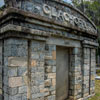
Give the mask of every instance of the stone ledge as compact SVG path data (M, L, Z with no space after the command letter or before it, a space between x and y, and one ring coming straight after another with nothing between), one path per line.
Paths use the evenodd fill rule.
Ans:
M49 18L35 14L33 14L29 12L17 9L18 8L11 8L7 9L4 11L5 12L0 15L0 19L1 19L5 16L9 14L15 14L22 15L24 17L28 17L39 20L52 24L57 25L70 29L76 30L80 32L86 33L92 35L97 36L97 33L95 33L81 29L82 28L78 28L75 26L73 26L69 24L65 25L64 23L56 21L57 20L53 20Z
M10 24L8 24L8 25L0 29L0 33L1 35L6 32L13 31L20 32L29 33L33 35L42 36L46 36L46 37L50 35L51 33L49 32L39 30L26 28L26 27L19 26ZM12 34L13 37L15 34ZM52 33L52 34L53 34L54 33ZM37 36L37 38L38 38L38 37Z
M70 5L62 0L51 0L53 2L57 4L60 4L61 6L67 7L78 13L84 17L85 18L93 25L94 28L96 29L96 27L93 22L83 13L81 11L71 5ZM18 8L18 7L20 8L16 1L12 2L12 4L10 5L10 7ZM32 1L30 1L31 3ZM14 4L13 3L14 3ZM13 5L12 4L13 4ZM11 6L12 5L12 6ZM20 6L21 6L21 5Z
M100 45L98 43L85 40L83 41L83 45L89 45L97 47Z

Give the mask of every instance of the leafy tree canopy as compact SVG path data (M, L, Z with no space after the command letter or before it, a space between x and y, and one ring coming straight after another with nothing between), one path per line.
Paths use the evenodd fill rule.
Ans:
M97 26L99 29L100 27L100 0L73 0L74 5L87 15Z
M99 39L98 37L98 42L100 45L100 0L72 0L74 5L75 6L79 9L85 14L94 22L98 29L98 33ZM99 45L97 52L98 55L100 55L100 47Z

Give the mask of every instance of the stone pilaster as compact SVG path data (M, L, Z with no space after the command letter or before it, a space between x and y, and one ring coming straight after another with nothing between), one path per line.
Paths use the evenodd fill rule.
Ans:
M84 42L85 44L83 46L83 64L82 69L83 75L81 76L83 76L82 80L83 78L82 82L83 86L82 84L82 90L83 96L82 94L83 98L89 98L87 97L91 96L95 94L95 75L96 61L96 48L94 48L98 45L93 44L90 42Z
M89 77L90 73L90 49L88 48L84 48L83 51L84 52L83 55L83 66L82 70L83 74L83 97L87 97L89 94L89 84L90 80L89 82L90 75Z
M44 100L44 97L48 95L48 91L47 93L44 88L45 86L45 79L44 81L45 77L45 69L44 65L45 57L45 42L40 41L42 42L32 40L30 46L30 50L31 48L30 53L30 63L31 61L30 66L31 71L30 69L31 73L30 71L31 77L31 85L30 83L31 87L31 99L34 100Z
M90 93L91 95L95 93L95 81L96 69L95 70L96 66L96 49L93 49L92 47L91 52L91 72L90 85Z
M24 80L25 72L27 72L27 59L28 51L27 53L28 47L27 40L14 38L13 39L11 38L9 39L5 39L4 42L4 71L3 80L4 88L3 86L4 94L4 100L23 100L24 96L25 94L26 96L27 90L27 86Z
M56 45L48 45L50 44L46 45L45 50L46 48L45 62L45 92L49 94L48 95L44 97L46 98L43 100L56 100Z
M69 76L70 74L70 87L69 91L70 95L69 93L70 97L69 98L73 100L76 100L82 97L82 92L81 94L82 90L82 78L81 63L81 57L82 53L81 52L81 48L75 48L71 50L73 51L72 52L70 60L71 59L70 71Z

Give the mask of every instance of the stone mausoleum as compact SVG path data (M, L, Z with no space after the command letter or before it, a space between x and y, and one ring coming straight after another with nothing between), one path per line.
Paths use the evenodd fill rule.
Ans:
M97 30L95 25L81 12L75 8L61 0L5 0L5 4L6 8L0 16L0 100L85 100L94 95L95 95L95 77L96 55L96 48L98 45L96 40L97 38Z

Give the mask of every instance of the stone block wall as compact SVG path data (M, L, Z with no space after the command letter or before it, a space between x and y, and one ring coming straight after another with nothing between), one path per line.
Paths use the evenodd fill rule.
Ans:
M90 72L89 74L90 70L90 49L88 48L84 48L84 59L83 72L83 97L85 97L89 95L89 78Z
M27 40L14 38L15 39L5 39L4 42L4 66L3 70L4 68L4 73L3 80L4 85L3 89L4 93L4 100L25 100L24 98L27 92L26 85L24 81L24 75L27 70L27 65L28 67L27 63L28 47Z
M82 98L82 68L81 70L82 66L81 68L82 58L82 49L80 48L75 48L71 50L70 57L70 61L71 59L70 64L70 73L69 74L70 80L68 81L70 81L69 85L70 83L69 96L70 94L69 98L72 100L79 100L77 99Z
M43 75L45 75L44 68L44 62L45 58L44 60L45 56L45 43L43 42L36 41L32 40L30 43L30 47L29 50L30 48L29 52L30 58L29 56L30 62L29 60L30 64L29 65L30 69L29 71L31 75L30 76L30 89L31 99L34 100L44 100L44 98L47 94L48 96L48 93L44 92L44 83L45 85L44 80L45 76Z
M46 47L45 50L46 48L45 62L45 90L47 91L44 91L48 93L48 94L45 98L45 100L56 100L56 45L50 45L48 44L44 47Z
M2 97L2 91L4 100L56 100L56 45L52 44L48 44L44 41L29 40L20 38L7 38L9 39L4 39L4 42L0 42L0 70L0 97ZM91 48L86 48L82 49L81 47L77 47L73 48L70 48L70 54L69 52L70 57L69 60L70 64L69 71L69 99L72 100L78 100L78 99L87 97L90 95L94 94L95 84L95 63L96 65L95 57L95 53L96 53L95 49ZM3 68L3 73L2 70L2 66ZM2 86L3 84L3 88L2 90Z
M82 71L83 73L83 90L82 93L83 91L83 96L84 98L90 95L93 95L95 92L95 74L96 60L96 50L92 48L84 48L83 52L84 50L84 58Z
M90 83L91 81L90 86L90 94L94 94L95 92L95 81L96 69L96 49L91 49L91 74Z
M45 42L35 41L36 40L29 41L24 39L12 38L9 39L5 39L4 42L4 70L3 81L4 85L3 89L4 93L4 100L43 100L55 100L55 96L56 80L56 47L53 45L45 45Z
M0 39L1 37L0 44L0 100L52 100L56 100L56 76L57 78L56 71L56 46L62 46L68 48L68 53L70 48L69 59L70 64L69 67L69 87L68 95L70 100L81 100L86 99L94 93L95 85L95 68L96 64L95 57L96 48L94 48L98 46L96 39L97 39L97 30L94 24L85 16L79 11L66 3L60 2L62 0L5 0L5 5L11 7L6 9L1 15L0 20L1 18L0 25Z

